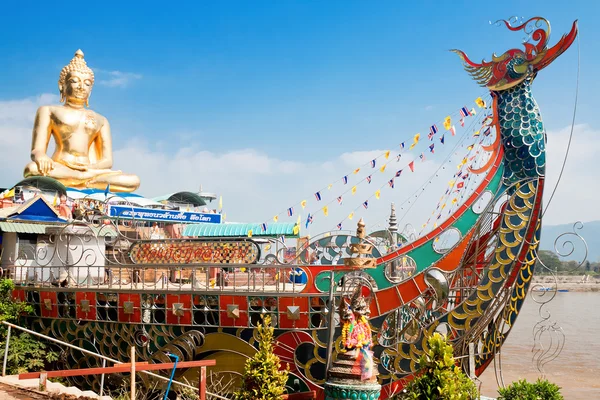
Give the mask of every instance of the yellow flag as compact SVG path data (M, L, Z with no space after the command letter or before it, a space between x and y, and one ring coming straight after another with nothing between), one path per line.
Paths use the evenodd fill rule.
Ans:
M473 145L469 145L467 148L468 151L472 150L474 146Z
M437 228L437 223L434 223L434 226L432 227Z
M223 223L226 219L226 213L223 213L222 218Z
M445 202L441 207L442 211L446 206Z
M301 215L298 215L297 222L295 223L299 226L301 222Z
M273 218L274 223L275 222L278 222L279 217L277 216L279 215L275 215Z
M376 199L380 199L380 190L377 190L375 193L375 197Z
M56 193L53 200L53 205L55 208L58 204L58 193Z
M353 212L348 215L348 219L351 220L353 219L354 213Z
M415 143L419 143L418 142L420 138L420 133L418 133L414 136L413 140Z
M15 189L13 188L11 189L7 192L4 194L4 198L8 198L16 196L15 195Z
M297 224L295 225L294 225L293 229L293 233L294 235L298 235L299 231L299 225Z
M300 202L302 208L304 209L306 206L307 202L306 200L302 200L301 203Z
M452 125L451 121L451 117L449 116L447 116L444 121L444 128L449 131Z
M271 246L271 244L267 244L265 247L266 252L267 251L270 250Z
M475 101L475 102L479 108L485 108L486 106L486 104L484 100L480 97L478 97Z
M456 199L458 198L454 198L453 200L452 198L452 204L456 204L458 200Z
M360 168L358 168L354 170L353 173L356 174L360 171Z
M219 209L222 209L223 207L223 201L222 196L220 196L219 201Z
M330 190L332 188L333 184L329 184L328 186L328 190Z
M326 232L324 235L324 237L328 237L332 234L330 232Z
M452 188L454 186L455 182L455 180L451 180L450 182L449 180L449 187Z
M247 232L247 236L251 238L253 234L252 230L250 230Z
M357 190L357 187L355 186L353 186L351 190L352 195L355 195Z
M390 153L390 151L389 150L385 152L385 158L388 159L389 159Z
M328 206L324 206L323 209L322 209L325 216L328 216Z
M385 164L381 166L380 171L383 173L385 171L387 164Z

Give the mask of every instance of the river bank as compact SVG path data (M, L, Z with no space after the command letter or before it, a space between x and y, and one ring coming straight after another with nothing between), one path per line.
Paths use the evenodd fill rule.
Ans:
M542 288L553 288L556 286L558 290L567 290L570 292L600 292L600 277L596 277L583 275L559 275L555 278L550 275L535 275L532 282L531 289L534 290Z

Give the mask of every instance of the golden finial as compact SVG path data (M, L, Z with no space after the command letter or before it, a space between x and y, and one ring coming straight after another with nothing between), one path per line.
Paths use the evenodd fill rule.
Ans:
M363 220L363 218L362 218L358 221L357 226L357 237L361 239L364 239L365 237L365 224Z
M62 68L59 78L58 84L62 95L64 84L66 80L67 75L72 72L77 72L89 74L93 85L94 81L94 74L92 70L88 67L86 62L84 59L84 54L82 50L78 49L75 53L72 59L69 64Z

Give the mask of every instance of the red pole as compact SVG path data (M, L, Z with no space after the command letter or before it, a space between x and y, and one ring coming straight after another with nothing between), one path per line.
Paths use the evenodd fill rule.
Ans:
M206 368L207 367L203 366L200 368L199 389L199 400L206 400Z

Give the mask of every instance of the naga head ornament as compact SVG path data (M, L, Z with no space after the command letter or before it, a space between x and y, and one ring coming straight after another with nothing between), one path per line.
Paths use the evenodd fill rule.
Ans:
M499 56L492 54L492 61L483 61L479 63L472 62L463 51L454 49L452 51L458 54L462 61L465 69L480 85L496 91L505 90L515 86L528 78L534 78L539 71L547 66L570 47L577 35L578 29L576 20L569 34L563 35L555 46L548 48L548 44L550 33L550 24L546 19L539 17L534 17L522 24L513 27L511 21L501 20L496 24L503 24L511 31L523 31L528 35L524 45L525 49L512 49Z

